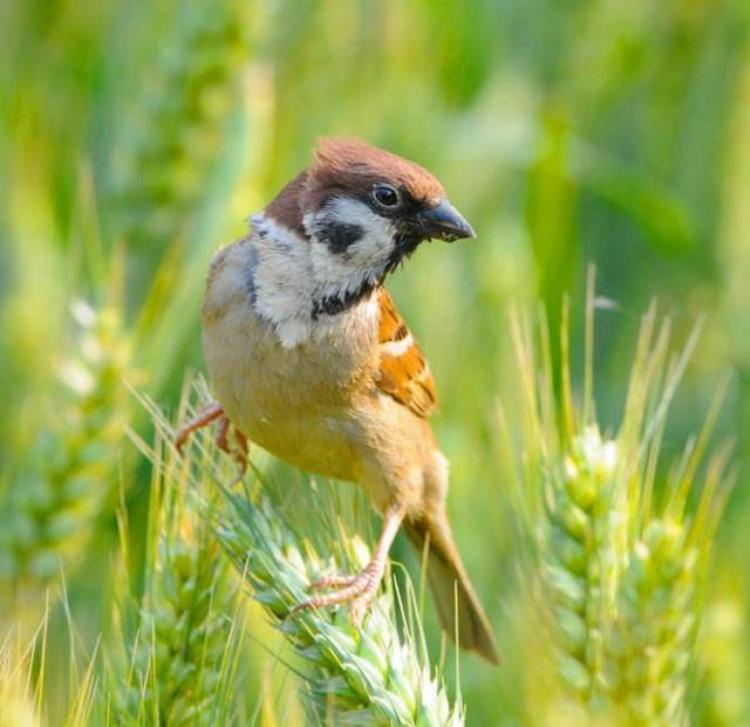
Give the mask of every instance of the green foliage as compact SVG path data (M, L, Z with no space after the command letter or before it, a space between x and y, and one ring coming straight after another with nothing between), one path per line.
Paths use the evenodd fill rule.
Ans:
M603 439L595 419L591 367L586 371L581 409L575 406L569 377L566 327L561 334L563 360L558 401L553 386L554 371L549 367L550 336L542 324L537 357L529 325L514 321L519 371L537 372L538 378L525 375L523 396L526 425L523 475L517 479L517 498L526 515L527 534L534 540L532 561L541 577L543 597L537 605L554 637L558 674L566 692L588 708L591 717L607 710L625 724L664 725L686 723L689 673L695 669L693 645L700 618L707 564L726 494L725 472L726 451L720 452L709 461L695 514L685 507L712 431L719 401L711 408L701 437L691 441L663 483L657 481L664 421L696 336L679 359L668 362L668 322L656 330L654 309L644 317L631 376L623 421L616 436ZM594 299L590 292L587 316L587 352L593 347Z
M153 492L196 490L206 502L237 475L231 463L190 462L190 488L170 454L157 476L124 435L151 443L153 423L129 401L123 381L143 387L165 412L177 409L185 370L202 367L198 334L204 276L213 250L246 231L245 220L306 164L316 136L354 133L423 163L437 173L453 201L479 231L476 242L426 246L392 279L392 291L437 376L441 405L433 424L452 471L449 505L457 539L498 635L505 661L498 671L460 654L460 679L446 668L447 693L459 692L470 724L576 724L616 703L624 720L734 726L749 723L747 628L750 600L747 488L738 486L715 533L723 493L704 495L723 478L707 452L705 437L689 438L710 409L718 440L734 440L741 481L748 464L750 415L748 184L750 177L750 14L746 0L649 2L457 1L144 0L73 3L9 0L0 28L0 323L0 634L21 632L22 649L1 651L0 721L16 706L40 724L167 720L219 694L236 724L302 724L297 692L313 681L339 679L322 661L297 659L311 632L282 634L287 625L253 602L234 594L234 569L205 570L223 559L190 495L180 516L157 536L165 509L148 504ZM263 524L302 561L271 561L306 582L318 568L353 565L360 556L317 532L352 544L362 525L338 499L324 526L269 495L271 479L279 493L306 493L315 514L325 507L321 488L255 450L252 457L264 483L214 503L247 539ZM425 630L411 630L409 596L405 632L377 634L392 659L453 661L453 648L442 643L429 600L418 608ZM672 319L672 340L687 340L699 316L707 323L689 364L680 358L681 394L673 398L668 382L677 380L665 333L655 332L630 355L640 316L655 297ZM508 304L524 307L543 300L550 341L518 372L505 323ZM565 293L579 312L588 262L598 270L597 343L585 349L586 327L572 314L565 348L557 342ZM511 497L510 476L499 467L493 424L498 397L506 404L507 445L514 456L525 450L525 497ZM68 339L68 308L77 299L96 301L96 323ZM314 615L338 631L356 659L361 645L345 611ZM220 665L204 629L237 636L236 654ZM51 587L47 635L29 656L26 627L39 625ZM735 369L723 408L711 410L711 393L727 368ZM129 585L113 625L103 626L125 570ZM94 671L82 689L66 676L80 660ZM128 524L126 541L116 541L117 492ZM427 676L441 714L448 714L434 673ZM361 707L357 682L335 681ZM270 598L289 597L243 573ZM320 707L326 699L312 688L303 705ZM389 684L384 671L374 670L372 690ZM587 374L563 368L584 355ZM397 591L383 593L383 609L390 614ZM669 424L656 402L669 393ZM532 388L539 394L533 408L519 396ZM392 556L414 566L398 542ZM91 339L99 341L102 358L91 359ZM704 565L713 540L715 568Z
M55 714L54 719L45 719L45 704L53 690L45 685L44 678L37 677L47 669L49 622L50 612L46 611L35 625L32 635L27 638L13 628L8 630L0 644L0 727L41 727L48 724L59 724L68 727L82 727L91 723L94 712L93 708L96 691L96 678L95 661L90 658L81 673L79 669L79 660L75 645L71 644L68 655L68 680L69 693L66 707Z
M463 725L461 703L451 707L440 680L431 676L429 666L420 656L420 648L416 635L401 636L398 629L393 594L389 592L378 596L359 628L354 625L346 609L339 609L335 615L309 610L291 614L291 609L309 598L308 585L326 574L339 571L343 565L355 573L367 564L370 554L363 542L341 530L338 546L348 554L345 559L325 558L307 541L298 539L283 523L283 514L262 499L252 503L242 496L226 493L227 507L216 516L217 537L228 552L236 568L253 586L255 598L279 620L279 628L298 653L313 666L310 689L321 716L334 715L337 724Z
M90 539L96 519L115 492L120 448L130 416L129 396L125 382L129 377L129 343L121 325L117 311L108 307L99 312L80 300L71 305L77 328L72 350L59 367L61 390L55 397L53 418L49 425L41 430L32 448L20 458L16 471L12 471L3 489L0 507L0 582L7 586L42 585L73 565Z
M122 573L122 605L114 620L123 644L123 654L113 654L109 686L114 699L114 721L124 725L207 725L225 722L231 711L231 680L237 654L240 618L232 609L231 588L226 566L207 522L193 504L202 480L194 482L184 464L172 455L164 459L161 443L153 450L142 444L141 449L152 460L154 467L149 515L149 542L146 548L145 583L140 598L128 592L126 574ZM126 528L122 545L123 554L130 552ZM204 483L203 496L210 497L208 483ZM133 622L132 634L127 632Z

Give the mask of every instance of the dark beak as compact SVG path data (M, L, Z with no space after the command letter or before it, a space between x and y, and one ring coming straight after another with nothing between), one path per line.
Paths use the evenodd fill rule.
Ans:
M466 220L450 203L447 199L443 199L436 207L419 214L419 219L422 229L425 238L437 238L450 242L460 239L477 237L474 230Z

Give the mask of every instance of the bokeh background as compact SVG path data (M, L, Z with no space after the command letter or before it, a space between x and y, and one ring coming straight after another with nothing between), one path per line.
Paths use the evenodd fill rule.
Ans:
M85 651L105 628L110 610L110 562L117 543L116 507L122 501L129 514L137 582L139 532L148 505L149 466L122 436L103 437L107 461L94 495L49 495L33 472L60 470L52 431L69 431L59 421L70 389L85 386L70 359L78 336L69 305L78 298L113 312L102 334L122 341L123 350L107 363L173 415L186 371L202 371L199 313L204 277L213 250L245 233L247 215L261 208L307 161L320 135L354 134L419 162L435 172L478 233L478 239L450 246L426 245L390 283L395 298L429 358L442 396L434 427L453 468L450 510L461 548L505 648L505 667L496 673L469 656L461 661L461 684L472 724L534 724L529 684L534 672L534 655L516 650L518 576L514 558L514 513L497 459L497 403L515 388L507 311L543 303L555 329L565 294L571 302L574 357L579 353L586 268L593 263L597 272L596 396L600 420L611 429L618 424L640 318L653 299L672 321L678 343L703 319L703 334L685 376L665 437L665 455L675 455L700 424L721 374L733 373L716 438L734 440L739 481L722 522L706 605L705 642L690 702L696 724L750 724L750 655L748 571L750 499L745 485L750 443L750 5L744 0L573 0L404 0L223 0L183 3L166 0L3 0L0 27L0 506L5 515L0 578L13 585L47 583L64 553L68 599ZM149 418L112 383L99 406L103 417L149 435ZM72 547L62 517L53 529L40 515L13 532L30 497L38 508L82 512ZM269 653L250 645L248 699L259 689ZM52 703L65 701L65 679L48 687ZM295 476L267 459L262 462L281 477ZM434 623L427 621L431 645L439 644ZM31 588L30 609L43 598Z

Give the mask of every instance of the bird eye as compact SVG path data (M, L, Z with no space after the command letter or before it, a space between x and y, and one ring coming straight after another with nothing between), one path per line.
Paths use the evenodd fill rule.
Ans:
M373 192L373 196L377 203L384 207L396 207L400 201L399 193L392 186L385 184L376 186Z

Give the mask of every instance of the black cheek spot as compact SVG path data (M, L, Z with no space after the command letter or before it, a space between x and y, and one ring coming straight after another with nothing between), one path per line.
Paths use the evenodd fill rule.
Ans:
M353 244L362 238L364 234L364 230L362 226L355 224L339 222L328 222L318 230L319 239L324 242L330 251L336 254L342 254Z

